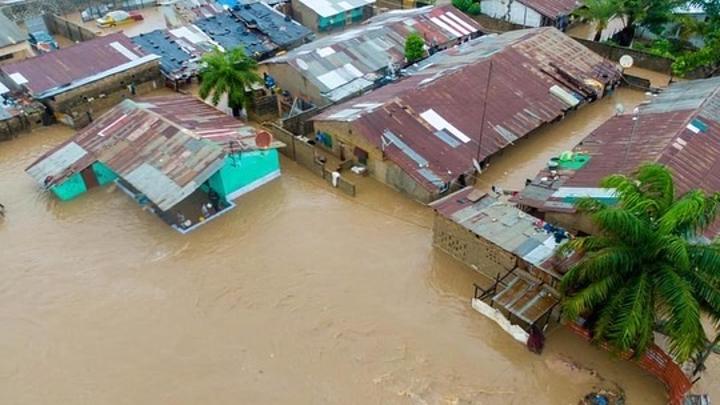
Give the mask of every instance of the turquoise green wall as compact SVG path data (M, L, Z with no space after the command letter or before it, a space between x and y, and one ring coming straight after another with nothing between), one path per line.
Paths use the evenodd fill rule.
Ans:
M223 197L279 169L279 159L277 149L269 149L271 150L239 153L233 157L229 156L226 157L224 166L209 179L210 186Z
M75 173L62 183L54 186L51 189L58 198L64 201L70 200L87 191L87 187L80 173ZM100 162L94 162L91 167L97 179L99 185L102 186L115 180L118 176L106 165Z
M118 177L117 174L104 164L98 161L93 164L92 168L96 176L99 185L102 186L113 181Z
M65 201L70 200L83 193L87 191L87 189L83 179L80 173L75 173L62 183L54 186L51 189L56 196L61 200Z

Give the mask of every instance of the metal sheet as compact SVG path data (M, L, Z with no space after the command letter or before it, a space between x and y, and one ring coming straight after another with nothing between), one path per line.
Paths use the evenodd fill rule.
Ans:
M591 79L607 84L620 79L620 67L602 58L554 28L511 31L502 35L481 37L445 51L436 53L415 68L407 68L410 76L375 90L351 101L329 108L313 119L317 122L340 120L352 123L354 133L381 149L383 130L403 135L402 140L408 148L423 156L432 170L446 183L474 170L473 160L481 161L542 126L566 114L571 108L548 90L555 85L579 94L584 90L567 82L564 74L570 74L580 81ZM385 155L429 191L436 192L439 188L417 172L417 163L402 152L389 148ZM334 114L364 103L381 103L382 107L341 117ZM438 131L452 137L459 146L438 135ZM477 122L484 113L485 123Z
M35 95L96 75L132 61L132 60L110 44L116 43L131 51L139 57L147 55L127 37L122 33L115 33L76 44L70 47L62 49L18 62L1 66L0 69L8 75L19 74L27 80L26 87Z

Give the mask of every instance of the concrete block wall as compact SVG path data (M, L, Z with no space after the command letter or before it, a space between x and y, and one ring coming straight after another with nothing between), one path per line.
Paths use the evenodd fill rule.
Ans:
M468 230L436 213L433 228L433 245L442 250L456 259L493 280L498 275L502 276L517 265L517 259L512 253L507 252L490 242L474 234Z
M23 132L29 132L36 128L42 126L42 116L43 112L39 111L28 115L20 115L6 120L0 121L0 141L10 140L18 136Z
M108 77L58 95L54 99L45 100L46 104L51 108L53 112L60 115L59 120L75 128L82 128L90 122L87 112L94 118L106 110L116 105L125 99L143 95L156 89L164 83L160 72L159 61L154 61ZM132 82L135 87L135 96L131 92L129 86Z

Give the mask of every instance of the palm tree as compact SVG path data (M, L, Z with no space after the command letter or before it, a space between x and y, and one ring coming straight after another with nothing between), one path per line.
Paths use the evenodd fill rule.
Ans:
M575 15L587 21L591 21L595 23L595 31L594 41L600 41L603 30L608 26L609 21L613 19L617 14L620 7L617 0L585 0L583 5L584 6L575 11Z
M668 169L659 164L644 164L632 176L612 175L601 182L602 187L615 189L618 202L613 205L606 205L595 200L583 199L578 204L578 209L588 214L599 231L596 235L577 238L564 245L560 252L576 251L582 256L561 280L560 288L563 293L563 309L566 319L574 320L581 316L588 316L595 341L608 341L619 352L634 351L639 357L653 341L653 332L659 328L668 336L670 352L681 363L706 346L707 340L701 322L701 311L705 311L717 322L720 318L720 242L704 243L702 234L716 219L720 205L720 192L709 196L700 190L692 190L676 198L672 175Z
M261 78L257 72L257 61L247 56L242 48L236 48L228 52L223 52L217 49L204 55L202 59L205 66L201 74L201 84L198 95L204 100L211 96L211 101L216 107L224 93L228 95L228 106L233 110L233 115L237 117L248 101L247 90L252 84L261 82Z

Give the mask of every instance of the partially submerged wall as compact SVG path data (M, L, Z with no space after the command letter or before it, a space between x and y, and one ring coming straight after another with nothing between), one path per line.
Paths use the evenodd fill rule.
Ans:
M264 151L243 152L231 155L225 157L224 166L209 178L209 185L223 197L231 196L234 193L266 176L279 170L279 161L277 149L272 149Z
M458 260L484 275L492 279L499 275L501 276L516 267L517 259L513 254L505 251L492 243L474 234L464 227L436 213L433 228L433 244Z
M672 61L671 59L651 54L646 52L595 41L572 37L575 40L601 56L616 62L624 55L628 55L633 58L635 67L646 69L666 74L672 74Z
M74 128L81 128L87 125L104 111L118 104L125 99L151 92L163 83L160 68L159 61L155 60L120 73L102 79L60 94L52 98L45 100L45 102L60 121Z
M10 140L18 136L23 132L29 132L38 127L42 126L42 115L45 111L39 111L26 115L19 115L0 121L0 141Z
M280 149L281 153L308 169L312 173L324 179L331 185L333 185L331 170L327 169L324 164L320 163L316 157L317 156L315 146L309 143L307 139L296 136L290 132L275 124L270 123L266 125L266 129L272 133L280 141L284 143L287 147ZM356 188L354 184L341 176L338 180L337 188L349 195L355 196Z
M87 41L96 37L96 33L89 29L64 18L57 15L49 14L45 14L44 17L45 22L51 34L58 34L70 39L71 40L77 42Z

